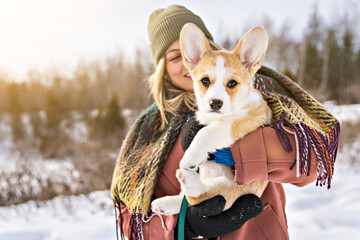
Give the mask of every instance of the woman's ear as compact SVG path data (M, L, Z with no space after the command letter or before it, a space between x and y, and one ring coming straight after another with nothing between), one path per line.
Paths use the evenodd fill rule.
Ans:
M196 25L191 23L188 23L184 25L180 34L180 46L183 59L185 67L189 70L192 70L199 62L203 56L207 51L211 51L210 45L207 39L203 33Z

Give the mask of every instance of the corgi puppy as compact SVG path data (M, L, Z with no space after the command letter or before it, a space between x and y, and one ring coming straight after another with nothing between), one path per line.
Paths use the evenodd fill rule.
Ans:
M268 43L267 33L263 27L255 27L245 34L232 52L222 50L213 52L206 37L196 25L189 23L183 26L180 36L180 44L184 65L188 70L193 80L198 109L196 113L197 120L204 126L196 135L180 162L176 175L181 185L182 192L176 196L168 196L154 200L152 204L152 211L167 215L171 215L179 213L184 194L191 205L196 205L217 195L222 195L226 201L224 210L230 208L234 201L243 195L251 193L260 197L267 186L267 181L255 181L248 184L240 185L234 182L234 175L230 167L207 160L208 154L220 149L229 147L237 140L260 127L271 123L271 110L261 95L253 86L253 79L255 74L260 67L266 51ZM195 172L199 167L199 173Z

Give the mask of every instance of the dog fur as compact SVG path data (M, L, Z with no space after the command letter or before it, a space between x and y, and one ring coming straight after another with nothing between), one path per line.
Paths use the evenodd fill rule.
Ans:
M181 185L182 193L176 196L168 196L154 200L152 204L152 211L170 215L179 213L182 199L184 195L192 206L221 194L226 200L225 210L229 208L237 198L245 194L253 193L260 197L267 186L267 181L255 181L248 184L240 185L234 182L234 176L230 167L207 160L208 154L222 148L230 147L235 141L242 138L247 134L266 124L271 124L271 111L259 92L253 86L253 78L256 72L260 67L266 51L268 42L267 33L263 27L255 27L245 34L232 52L223 50L213 51L206 37L196 25L189 23L183 26L180 36L180 43L184 64L188 70L194 82L194 88L198 109L196 113L197 120L202 124L206 125L196 135L180 162L176 175ZM195 172L199 168L199 174Z

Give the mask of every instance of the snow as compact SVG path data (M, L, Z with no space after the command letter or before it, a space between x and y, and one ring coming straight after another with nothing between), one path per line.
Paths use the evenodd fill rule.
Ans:
M112 240L116 239L114 211L109 191L100 191L87 195L66 197L62 196L46 202L30 202L16 206L0 208L0 240L16 240L20 239L37 240ZM360 176L357 172L337 171L334 176L331 189L317 187L313 184L300 188L290 185L284 185L287 197L286 210L290 236L292 240L313 239L325 239L329 240L348 239L360 239L360 205L356 202L360 197Z
M356 142L346 146L339 153L335 168L331 189L316 187L314 183L302 188L287 184L284 185L287 198L286 207L289 235L292 240L300 240L325 239L329 240L346 239L360 239L360 206L357 201L360 197L360 172L359 163L355 166L348 161L350 154L359 156L359 151L352 154L351 149L360 150L360 132ZM74 196L60 196L52 200L41 202L32 201L14 206L6 207L0 207L0 240L16 240L20 239L37 240L76 240L80 239L93 240L105 240L116 239L114 210L109 191L97 191L88 195ZM323 104L342 122L360 122L360 105L337 106L330 102ZM6 152L12 147L8 139L0 137L0 164L1 162L1 151ZM6 119L0 121L0 131L7 131ZM351 116L347 114L351 111Z
M344 105L336 105L333 101L323 102L323 106L331 112L341 123L346 122L350 122L352 123L360 121L360 104Z
M288 184L284 184L287 199L286 208L289 234L292 240L313 239L360 239L360 205L356 204L360 198L360 176L358 172L340 171L336 171L335 165L335 173L333 177L332 185L331 189L317 187L313 184L300 188Z
M42 202L37 202L31 201L27 203L11 207L0 208L0 240L20 240L24 239L33 240L79 240L83 239L90 240L112 240L116 239L115 230L115 220L114 211L109 191L101 191L99 192L94 192L87 196L83 195L79 196L71 196L67 197L63 196L58 197L50 201Z

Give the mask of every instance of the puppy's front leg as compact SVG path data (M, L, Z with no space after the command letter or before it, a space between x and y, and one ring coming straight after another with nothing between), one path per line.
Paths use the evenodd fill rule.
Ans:
M182 192L181 194L172 196L167 196L160 198L156 199L151 203L151 207L153 212L163 214L167 216L172 216L170 215L178 214L180 211L181 205L184 195Z
M199 130L199 131L195 136L192 142L189 147L186 151L184 155L179 164L180 168L190 170L196 170L200 164L206 162L208 157L208 153L215 152L216 149L220 149L225 147L229 147L233 142L231 134L231 130L230 125L223 125L219 123L215 123L207 126Z

